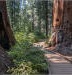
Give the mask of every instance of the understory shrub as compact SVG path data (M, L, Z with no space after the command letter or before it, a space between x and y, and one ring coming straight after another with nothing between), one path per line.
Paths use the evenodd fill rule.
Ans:
M44 33L36 31L36 32L33 33L37 36L38 39L45 39L45 37Z
M8 70L9 73L16 75L30 75L34 74L32 75L36 74L41 73L39 74L44 73L48 73L48 65L46 61L44 56L44 52L42 51L38 48L32 46L33 41L32 43L33 37L35 38L34 34L32 33L28 34L29 35L27 38L27 34L24 33L25 34L21 33L16 33L15 37L16 37L17 42L15 46L11 48L11 49L8 53L13 59L13 61L15 65L15 67L12 67L14 68Z
M36 37L38 36L33 33L27 33L29 34L21 32L17 32L15 35L16 39L19 43L25 41L25 40L31 43L38 42L40 40Z
M31 48L26 50L26 48L24 49L25 48L22 49L20 45L19 47L18 43L13 49L12 47L12 50L8 52L10 56L12 56L14 64L15 64L15 67L9 70L9 72L13 72L11 73L16 75L17 73L17 75L20 74L18 75L26 73L25 75L28 75L36 73L48 73L48 65L45 59L43 54L45 54L37 48L33 47L29 47ZM21 66L22 63L22 68ZM18 48L17 49L17 47L18 47ZM28 69L25 69L26 68Z

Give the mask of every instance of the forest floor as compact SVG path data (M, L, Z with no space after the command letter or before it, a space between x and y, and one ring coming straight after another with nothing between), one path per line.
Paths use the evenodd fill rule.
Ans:
M72 56L65 56L53 51L53 48L55 47L48 48L46 45L44 41L42 42L38 42L33 44L34 46L39 48L45 52L45 56L49 64L49 69L50 75L72 75L72 62L68 59L72 59Z

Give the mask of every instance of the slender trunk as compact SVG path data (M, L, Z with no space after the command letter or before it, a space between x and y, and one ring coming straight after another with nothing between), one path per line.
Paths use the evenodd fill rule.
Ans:
M41 14L40 16L41 13L39 9L38 12L38 30L41 34Z
M45 10L46 8L45 13L46 14L45 18L46 30L46 37L48 37L48 1L45 1Z
M38 27L40 34L41 32L41 18L39 18Z
M32 6L32 31L34 31L34 8Z

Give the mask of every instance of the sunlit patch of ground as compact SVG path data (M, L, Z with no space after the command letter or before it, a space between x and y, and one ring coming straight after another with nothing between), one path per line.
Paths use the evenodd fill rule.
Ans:
M71 56L65 56L65 57L61 55L58 53L54 52L55 47L49 47L44 43L46 42L40 42L32 44L36 47L37 47L41 48L44 52L45 50L45 56L49 63L50 63L51 75L71 75L72 73L72 65L69 61L65 59L67 57L68 59L72 59L72 57Z

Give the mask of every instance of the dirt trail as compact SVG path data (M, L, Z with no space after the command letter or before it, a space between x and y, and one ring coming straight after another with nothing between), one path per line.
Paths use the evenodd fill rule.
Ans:
M49 61L50 66L49 70L50 68L50 75L72 75L72 64L68 61L65 59L63 59L65 58L57 53L52 52L54 51L46 50L48 49L44 46L46 46L44 42L37 42L39 43L34 43L34 46L37 47L41 48L41 51L42 49L45 53L45 58L46 56L48 63Z

